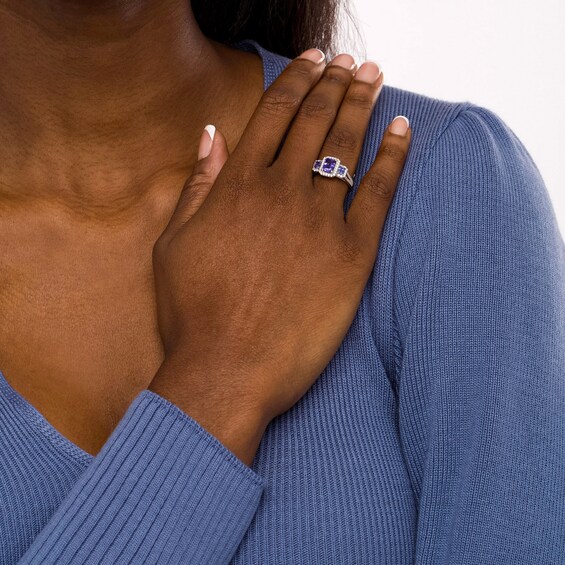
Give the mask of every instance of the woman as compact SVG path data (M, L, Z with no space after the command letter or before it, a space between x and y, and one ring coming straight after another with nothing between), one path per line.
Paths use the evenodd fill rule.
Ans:
M1 231L0 539L2 563L337 563L524 564L565 562L564 285L563 245L544 183L524 146L494 113L469 102L445 102L384 85L373 62L354 68L348 54L324 61L314 46L329 52L335 2L192 3L181 0L79 2L0 0ZM338 170L327 156L339 157L355 179L327 178Z

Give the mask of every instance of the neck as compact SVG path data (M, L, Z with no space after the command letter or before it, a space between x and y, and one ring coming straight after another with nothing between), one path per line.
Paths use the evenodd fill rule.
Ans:
M240 52L210 40L203 35L195 20L188 0L0 0L0 163L0 193L5 195L88 201L116 199L123 204L125 196L138 196L159 177L169 175L187 176L196 159L198 141L203 127L210 122L229 130L228 121L234 107L239 107L248 118L253 108L244 93L250 81L262 91L262 68L259 58ZM230 145L237 143L236 132L224 131Z

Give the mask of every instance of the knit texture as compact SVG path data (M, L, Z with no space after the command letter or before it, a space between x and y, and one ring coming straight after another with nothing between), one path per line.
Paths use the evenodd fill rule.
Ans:
M248 467L188 415L158 395L145 390L137 397L100 453L93 458L60 434L0 375L0 564L189 564L286 565L325 564L536 565L565 564L565 249L546 187L530 155L511 129L493 112L470 102L447 102L384 85L367 132L354 186L344 203L346 212L365 173L373 162L386 125L399 113L409 117L413 132L409 155L383 229L378 255L355 318L337 353L312 387L296 405L269 424L252 467ZM263 61L266 89L290 61L248 39L235 46L259 54Z

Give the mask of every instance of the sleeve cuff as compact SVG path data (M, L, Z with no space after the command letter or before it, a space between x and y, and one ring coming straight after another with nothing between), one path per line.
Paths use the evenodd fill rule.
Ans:
M146 389L138 395L102 449L26 554L23 563L81 563L86 561L137 562L159 562L166 557L168 562L221 563L229 561L240 543L257 509L265 484L264 480L196 421L164 398Z

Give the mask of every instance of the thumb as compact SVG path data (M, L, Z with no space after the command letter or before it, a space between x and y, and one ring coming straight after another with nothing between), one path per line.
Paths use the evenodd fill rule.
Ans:
M228 158L229 154L227 143L222 133L217 130L213 125L209 124L204 129L201 136L198 152L198 160L195 165L193 172L192 179L195 184L200 181L213 184Z
M223 134L210 124L205 127L200 138L198 153L198 159L194 166L192 174L187 180L182 190L174 212L166 229L169 237L173 236L198 210L207 197L221 170L229 157L227 143Z

